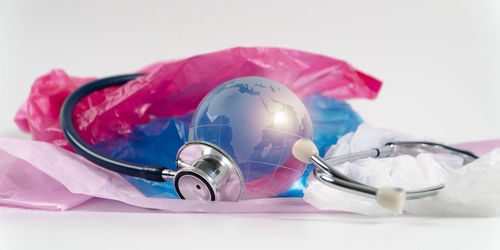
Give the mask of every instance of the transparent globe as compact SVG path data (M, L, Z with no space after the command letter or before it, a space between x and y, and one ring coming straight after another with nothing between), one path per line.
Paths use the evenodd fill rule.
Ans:
M306 165L295 159L292 155L292 147L295 141L302 137L312 139L313 132L311 119L305 107L299 98L290 90L284 86L270 79L259 77L245 77L232 80L221 85L208 94L199 105L193 117L189 135L190 141L197 140L205 141L216 145L224 150L238 165L241 170L245 184L244 198L273 197L286 190L303 174Z

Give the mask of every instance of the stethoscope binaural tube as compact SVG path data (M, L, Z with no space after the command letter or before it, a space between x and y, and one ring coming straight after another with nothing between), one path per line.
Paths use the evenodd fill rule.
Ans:
M174 172L161 166L156 166L137 164L120 160L103 154L97 151L87 144L78 134L73 123L73 113L75 108L80 101L91 93L113 86L120 86L145 74L130 74L100 79L87 84L72 92L66 99L62 107L60 114L60 118L62 131L65 137L74 150L85 158L98 165L110 170L127 175L149 180L159 182L163 182L169 176L173 176Z
M444 188L444 184L438 185L416 190L410 190L406 191L398 187L385 187L377 188L360 183L348 177L336 170L333 166L365 158L376 158L396 155L397 154L406 154L415 155L422 152L447 153L461 156L464 160L464 165L478 158L477 156L470 152L462 150L445 145L432 142L418 141L412 141L390 142L381 147L365 151L353 153L331 158L331 164L328 163L318 155L318 150L312 141L305 139L300 139L294 144L293 153L297 159L306 163L312 163L316 166L313 170L313 176L322 183L328 186L356 194L375 198L380 205L390 210L397 212L402 211L405 200L409 200L422 198L434 195L440 190Z

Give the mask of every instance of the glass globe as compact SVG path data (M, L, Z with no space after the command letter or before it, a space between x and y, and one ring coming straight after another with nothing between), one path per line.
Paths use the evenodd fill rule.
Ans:
M307 166L292 157L292 147L296 140L302 137L312 139L313 132L311 119L305 107L299 98L290 90L284 86L270 79L259 77L243 77L226 82L209 93L202 101L193 116L189 134L190 141L196 140L209 142L216 145L225 151L237 164L241 171L245 184L244 198L254 198L273 197L284 191L302 175Z

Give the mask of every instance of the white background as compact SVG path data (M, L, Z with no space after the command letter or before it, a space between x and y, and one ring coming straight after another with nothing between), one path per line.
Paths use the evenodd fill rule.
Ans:
M28 95L30 86L34 79L54 68L61 68L75 76L105 76L134 71L150 63L160 60L185 57L235 46L275 46L305 50L346 60L359 69L383 81L384 85L376 101L356 100L350 102L365 120L373 124L431 138L449 143L500 138L500 1L296 1L16 1L0 0L0 136L22 137L12 120L18 107ZM380 247L414 249L500 249L500 218L372 218L349 215L223 215L154 213L111 202L99 201L65 213L41 212L9 209L0 211L0 249L87 249L100 246L121 249L161 247L166 249L189 248L220 248L251 249L269 247L284 249L302 249L315 247L338 248L350 245L367 248ZM116 212L103 212L109 208Z

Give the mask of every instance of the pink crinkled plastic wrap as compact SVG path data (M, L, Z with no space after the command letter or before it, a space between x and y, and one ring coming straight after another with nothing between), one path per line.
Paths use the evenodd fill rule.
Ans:
M203 97L211 90L223 82L234 78L248 76L258 76L270 78L287 86L301 98L314 94L319 94L340 99L355 98L375 98L381 86L381 82L362 73L343 61L320 55L294 50L274 48L233 48L216 52L196 56L185 59L154 64L139 71L149 73L120 87L106 89L91 95L80 103L74 113L77 129L82 138L92 144L124 136L130 133L135 124L147 123L153 117L175 116L193 112ZM32 134L32 139L48 142L71 150L61 131L59 123L59 111L66 97L79 86L94 79L71 77L61 70L54 70L34 81L27 103L21 107L16 117L15 121L22 130Z

